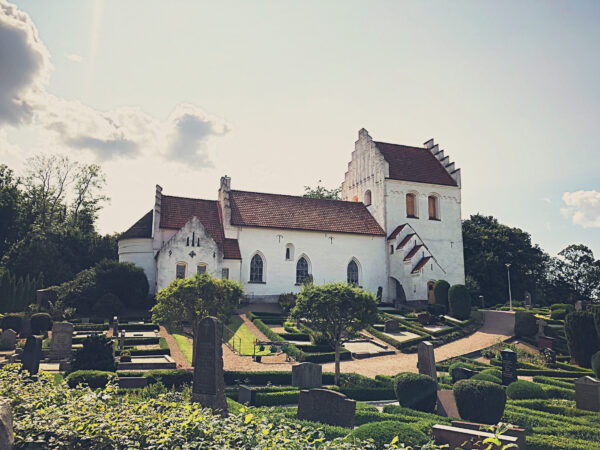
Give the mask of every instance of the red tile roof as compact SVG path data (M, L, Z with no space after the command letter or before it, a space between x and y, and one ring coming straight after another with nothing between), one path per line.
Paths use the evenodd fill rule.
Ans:
M407 235L406 235L396 248L396 249L400 249L404 247L411 239L414 235L415 237L415 233L411 233Z
M432 257L428 256L422 258L412 271L411 273L418 273L427 263L431 258Z
M420 245L415 245L406 256L404 259L404 261L408 261L412 259L413 256L422 248L423 248L423 245L419 244Z
M217 245L223 252L225 259L241 259L238 241L234 239L225 239L222 223L220 217L218 201L169 196L163 195L161 205L160 228L181 229L192 217L196 216L203 225L207 232L213 239Z
M457 186L456 182L448 173L442 164L437 158L433 156L429 150L421 147L415 147L379 142L375 142L376 146L382 154L389 165L389 178L391 179L423 183L453 186Z
M387 240L392 240L396 238L398 234L402 231L407 224L403 224L396 227L396 228L390 235Z
M309 198L287 195L260 193L232 190L230 197L232 212L231 216L233 225L314 231L333 232L385 236L385 233L363 203L333 200Z
M132 239L137 238L152 238L152 231L153 211L151 210L147 213L133 225L120 236L118 240Z

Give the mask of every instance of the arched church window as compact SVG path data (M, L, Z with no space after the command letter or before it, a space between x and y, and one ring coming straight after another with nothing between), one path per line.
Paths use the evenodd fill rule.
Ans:
M259 283L263 282L263 259L259 254L255 254L251 259L250 268L250 282Z
M364 195L364 204L367 206L371 205L372 200L371 197L371 191L369 190L367 190Z
M290 261L294 259L294 248L293 244L289 243L286 245L285 252L285 259L286 261Z
M309 268L307 260L303 257L301 257L298 261L296 267L296 282L297 284L301 284L308 280L309 276Z
M417 214L416 195L412 193L408 193L407 195L406 193L406 205L407 217L412 218L417 218L418 216Z
M439 209L439 199L437 196L431 195L428 198L429 219L432 220L440 220Z
M358 285L359 281L359 270L356 261L352 260L353 261L350 261L347 267L347 280L348 284Z
M186 276L186 272L187 264L183 262L181 262L176 264L176 278L179 279L184 279Z

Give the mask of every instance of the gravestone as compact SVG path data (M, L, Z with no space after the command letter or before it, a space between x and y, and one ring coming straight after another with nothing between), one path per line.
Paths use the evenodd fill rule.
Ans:
M12 449L14 444L13 420L13 416L11 408L10 403L7 399L0 398L0 450L5 450Z
M505 349L501 351L502 371L502 385L506 386L513 382L518 380L517 373L517 354L513 351L509 349Z
M452 426L437 424L431 428L431 433L436 443L452 449L458 448L500 450L508 447L512 444L516 448L522 448L517 446L519 441L517 437L511 436L504 434L498 437L499 445L494 442L496 440L494 434L478 429L482 425L478 424L473 428L463 428L456 426ZM484 440L489 439L494 441L483 444Z
M23 353L21 357L22 364L22 368L28 371L30 375L35 375L38 373L40 361L42 356L42 338L38 336L31 336L27 338Z
M546 321L542 319L538 319L536 322L538 325L538 329L537 336L545 336L544 328L547 324L547 322Z
M425 325L429 325L431 322L431 316L428 312L424 312L417 315L417 321L418 321L420 325L424 326Z
M524 295L525 301L525 305L526 309L531 309L532 304L531 299L531 295L530 293L526 291Z
M386 320L384 323L384 332L388 333L399 332L400 328L400 323L398 320L390 319L391 320Z
M209 408L223 416L228 416L226 399L224 391L224 383L222 349L222 329L220 324L216 318L212 317L206 317L200 321L197 336L194 337L195 341L195 360L192 397L192 402L198 402L204 407Z
M74 326L68 322L57 322L53 324L52 330L52 334L49 357L52 360L70 359L72 355L72 341Z
M555 339L551 337L547 336L538 336L538 350L541 351L545 349L553 349L554 341Z
M112 334L114 338L118 337L118 316L114 316L113 318L112 325Z
M582 311L583 307L582 309L582 301L580 300L575 302L575 311Z
M19 336L22 338L26 338L30 336L32 334L31 325L31 319L29 318L23 318L21 322L21 328L19 332Z
M297 418L301 420L305 420L314 421L331 425L353 428L356 408L356 401L347 398L344 394L326 389L313 389L309 390L301 390L298 403Z
M589 411L600 412L600 382L589 376L585 376L575 380L575 386L576 408Z
M437 414L444 417L456 418L460 418L453 390L442 390L437 392Z
M472 369L462 367L458 367L453 370L452 375L452 382L454 383L461 380L469 379L480 372L477 371Z
M44 308L48 306L50 303L54 303L58 299L58 295L56 291L47 287L46 289L41 289L36 291L36 302L37 306L40 306Z
M0 347L4 350L14 350L16 346L16 340L17 334L14 330L10 329L5 329L0 335Z
M122 330L120 335L119 342L119 350L124 350L125 346L126 333L125 330Z
M251 406L256 404L256 389L245 385L240 385L238 393L238 403L250 405Z
M424 374L429 376L437 382L437 372L434 351L433 344L427 341L423 341L418 344L418 361L417 366L420 374Z
M310 362L305 362L292 366L292 386L303 388L307 388L322 387L322 367L318 364Z

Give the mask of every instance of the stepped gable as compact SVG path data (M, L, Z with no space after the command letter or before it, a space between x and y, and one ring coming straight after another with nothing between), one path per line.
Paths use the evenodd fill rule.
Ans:
M151 210L135 223L120 236L118 240L132 239L137 238L152 238L152 223L153 219L152 210Z
M430 256L426 256L421 259L414 268L411 273L413 273L414 274L419 272L427 263L431 258Z
M230 194L231 212L231 225L283 229L345 233L385 236L385 233L363 203L302 197L297 196L239 191L232 190Z
M180 229L194 216L198 218L208 233L223 253L225 259L241 259L238 241L235 239L226 239L224 234L223 227L220 217L218 202L213 200L196 199L163 195L162 200L160 216L160 227L168 229Z
M457 181L449 174L449 169L454 170L452 164L441 161L428 148L401 145L381 142L374 142L377 147L385 159L389 166L389 179L432 184L452 186L458 186Z

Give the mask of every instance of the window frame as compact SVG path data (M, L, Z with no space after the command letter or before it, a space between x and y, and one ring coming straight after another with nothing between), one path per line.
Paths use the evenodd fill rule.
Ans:
M250 261L249 274L249 283L256 284L265 284L265 270L266 266L264 257L261 253L257 252L252 256ZM260 262L260 268L258 269L253 268L253 265L257 257ZM260 270L260 276L258 280L253 274L256 270Z
M419 218L418 205L418 196L416 193L412 192L408 192L405 196L405 200L406 216L408 218ZM412 198L412 214L409 213L409 198Z
M196 266L197 269L196 274L203 274L208 272L208 264L203 262L199 263ZM202 266L204 269L203 273L202 271L201 273L199 270Z
M366 205L364 206L370 206L372 203L372 191L369 189L365 191L363 199L364 201L362 202Z
M176 263L176 266L175 279L185 279L187 276L187 263L182 261L180 261ZM183 276L180 277L178 272L179 268L179 267L183 267Z
M225 280L229 280L229 268L222 268L221 273L221 278Z
M296 262L296 266L295 270L296 274L296 285L300 285L304 283L310 278L311 274L311 268L309 260L306 256L307 255L301 255ZM306 265L305 269L307 271L302 279L299 278L299 265L302 260Z
M439 221L441 220L440 205L439 196L435 194L429 194L427 198L428 198L428 212L429 220ZM433 205L433 210L434 214L432 216L432 203ZM433 203L430 201L433 200Z
M347 270L347 283L354 286L359 286L360 282L360 266L358 262L355 258L352 258L348 263L346 268ZM356 269L356 278L355 280L351 279L350 272L351 264L352 266L353 264Z

